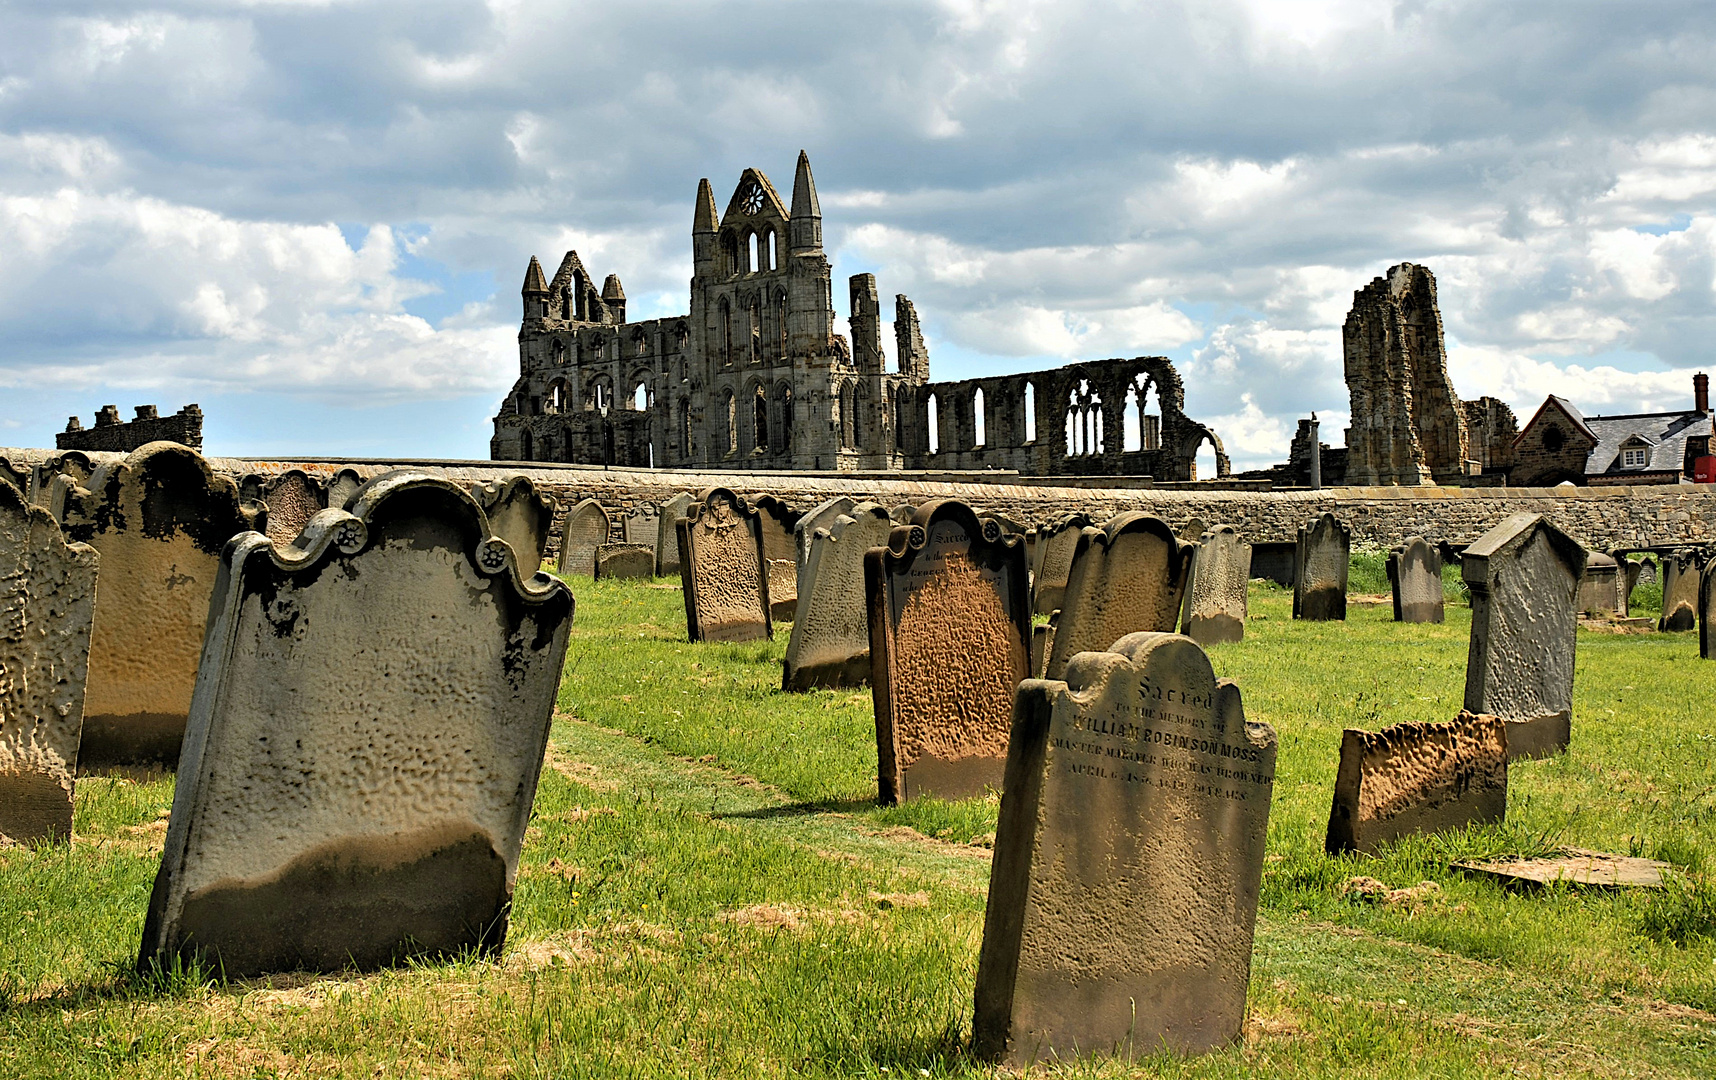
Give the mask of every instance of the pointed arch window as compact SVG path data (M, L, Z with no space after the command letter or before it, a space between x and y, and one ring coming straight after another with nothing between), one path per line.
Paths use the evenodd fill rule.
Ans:
M1081 379L1069 394L1066 413L1067 456L1095 456L1103 453L1103 414L1100 394L1087 380Z
M927 415L927 430L928 452L932 455L939 453L939 423L937 395L933 393L928 398L926 411Z
M974 392L972 401L974 441L974 446L980 448L986 446L986 430L985 397L983 389L979 387Z
M725 431L727 447L726 451L729 455L738 453L738 434L735 393L730 389L726 389L724 396L724 407Z
M753 443L754 449L759 452L766 452L770 446L769 431L768 403L766 389L760 384L755 387L751 397L752 401Z
M719 304L720 342L721 361L723 365L731 365L733 361L732 352L733 346L731 304L727 297L722 297Z

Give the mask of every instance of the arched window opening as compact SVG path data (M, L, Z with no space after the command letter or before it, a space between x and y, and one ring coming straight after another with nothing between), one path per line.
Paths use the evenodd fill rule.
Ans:
M768 403L765 388L759 385L755 388L752 398L754 448L760 452L766 452L769 447L769 432Z
M676 351L682 351L687 347L689 337L687 328L682 324L678 324L675 329L674 338Z
M642 412L647 410L650 404L647 384L641 381L636 384L632 398L632 408L636 411Z
M562 367L566 365L567 351L565 342L560 340L556 340L553 345L553 364L557 367Z
M747 272L755 272L759 267L759 242L757 234L753 232L749 234L747 241Z
M721 362L725 365L732 365L732 326L731 307L727 298L723 297L720 302L719 311L721 342Z
M1025 388L1024 407L1024 421L1025 443L1035 443L1037 436L1036 425L1034 383L1027 383Z
M754 364L761 361L761 315L758 301L754 296L747 305L747 320L749 325L748 340L748 346L750 362Z
M521 460L534 460L534 441L531 432L527 429L521 433Z
M979 387L973 394L973 416L974 446L980 448L986 445L986 429L985 398L983 389Z
M1138 373L1130 386L1123 411L1124 447L1127 451L1139 450L1153 451L1161 449L1160 393L1154 382L1147 373Z
M682 399L679 406L679 427L681 439L680 451L683 460L690 460L693 454L692 427L690 403L688 399Z
M927 404L927 424L928 450L931 455L939 453L939 425L937 396L932 393L929 397Z
M722 232L721 243L720 269L724 275L731 275L737 272L739 259L738 241L732 230Z
M634 347L635 355L641 357L647 355L648 351L648 340L646 334L640 333L634 338Z
M725 430L728 454L736 454L738 450L738 433L735 396L732 390L727 389L724 396L724 408Z
M1216 454L1214 446L1207 436L1200 441L1193 464L1192 480L1217 478L1218 473Z
M791 385L783 381L777 384L775 395L778 413L776 427L778 438L775 448L777 452L790 454L792 449L793 401Z
M1069 395L1066 414L1067 456L1087 456L1103 453L1103 431L1102 402L1099 394L1089 382L1081 379Z
M572 282L574 301L573 311L576 318L581 321L586 319L587 315L586 302L586 283L582 271L574 271Z
M766 269L773 271L779 268L778 255L778 242L776 230L770 228L765 235L764 250L767 263Z
M838 403L840 415L841 448L853 448L856 444L854 387L851 381L842 382L839 392Z
M561 319L570 320L573 315L573 295L570 288L565 288L561 294Z

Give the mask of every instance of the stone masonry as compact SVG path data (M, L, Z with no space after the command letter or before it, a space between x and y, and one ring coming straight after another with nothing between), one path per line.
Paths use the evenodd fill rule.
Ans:
M169 417L159 417L157 405L137 405L133 421L121 422L117 406L106 405L96 413L95 426L86 430L77 416L69 418L66 430L56 436L56 447L61 450L128 452L155 441L170 441L201 450L203 415L197 404L190 404Z

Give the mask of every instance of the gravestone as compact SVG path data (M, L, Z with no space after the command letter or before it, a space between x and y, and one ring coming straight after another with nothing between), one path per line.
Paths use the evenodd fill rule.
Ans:
M764 555L767 563L772 622L789 622L794 620L797 607L798 560L794 529L801 516L782 501L771 495L763 495L754 502L761 526Z
M1409 623L1440 623L1444 621L1444 599L1442 577L1442 563L1439 551L1420 537L1414 536L1388 554L1385 567L1391 585L1394 621Z
M1241 539L1237 529L1230 525L1217 525L1202 533L1198 546L1194 549L1182 616L1182 632L1203 646L1242 641L1248 612L1247 590L1253 548Z
M845 496L841 496L823 502L799 518L793 527L796 568L796 585L799 594L808 596L809 584L806 572L814 535L818 529L831 530L837 519L844 515L850 515L857 504L856 500Z
M1408 836L1502 822L1506 813L1508 748L1505 722L1497 718L1463 712L1452 723L1400 723L1375 733L1353 729L1344 730L1332 808L1326 835L1326 850L1333 855L1348 851L1374 855L1381 844Z
M652 504L645 503L634 508L626 514L623 520L624 542L633 545L643 545L649 547L653 560L660 534L660 527L657 508ZM653 561L651 572L654 573Z
M1588 554L1576 601L1576 609L1579 613L1589 615L1611 615L1616 613L1621 586L1618 581L1622 578L1621 570L1615 559L1603 553L1593 551Z
M1044 678L1059 679L1073 655L1087 651L1101 651L1134 631L1173 632L1180 618L1183 594L1194 548L1180 543L1165 520L1137 511L1115 516L1101 528L1088 527L1081 530L1069 570L1052 647L1048 655Z
M798 618L793 624L783 664L783 691L864 686L870 675L870 648L867 612L865 607L864 560L869 549L887 544L893 525L884 507L868 502L851 505L850 512L815 530L801 586Z
M1039 624L1033 624L1031 642L1031 667L1032 677L1041 678L1045 672L1049 656L1052 652L1057 614L1050 616L1047 622Z
M584 499L576 504L568 511L562 526L558 565L558 571L562 576L594 578L596 549L609 542L611 533L611 520L606 510L595 499Z
M31 472L14 465L10 459L4 456L0 456L0 482L12 487L27 503L31 490Z
M241 509L235 482L214 473L198 452L177 443L156 442L96 470L86 486L68 490L62 524L68 537L100 552L100 574L91 639L79 767L86 774L116 765L172 767L179 755L222 549L230 538L251 528L254 518Z
M709 488L678 522L678 546L689 641L734 642L772 638L767 568L763 553L762 525L757 512L728 488Z
M29 504L24 493L9 480L0 481L0 836L19 844L70 839L74 790L97 581L98 554L86 544L69 543L48 511Z
M534 481L524 475L516 475L488 483L471 485L471 493L485 513L493 535L507 542L513 549L521 576L528 579L540 569L551 535L556 503L554 498L537 490Z
M1028 530L1020 522L1004 514L988 510L978 510L979 516L989 518L997 522L1002 527L1004 535L1012 535L1025 536Z
M656 572L658 576L671 576L681 573L680 550L678 544L678 524L696 500L690 494L680 493L671 497L658 508L658 528Z
M46 509L64 525L67 503L73 493L85 487L97 469L86 454L80 451L65 451L50 455L35 469L34 489L30 497L33 503Z
M1695 551L1683 551L1666 554L1661 557L1662 569L1662 612L1658 627L1659 631L1689 631L1696 627L1699 580L1699 561Z
M1632 591L1638 586L1644 563L1630 559L1625 551L1617 551L1610 554L1618 564L1617 583L1616 616L1629 617Z
M1019 688L995 844L975 994L973 1049L977 1056L1024 1068L1078 1055L1144 1056L1162 1051L1193 1054L1229 1045L1241 1037L1276 758L1276 733L1266 724L1246 722L1238 686L1215 678L1206 654L1190 639L1170 634L1134 634L1102 653L1082 653L1068 666L1066 682L1030 680Z
M1068 516L1050 532L1039 539L1040 563L1035 572L1033 583L1033 613L1047 614L1062 607L1073 559L1082 537L1082 530L1092 525L1091 519L1083 513Z
M1346 593L1350 563L1350 529L1340 524L1332 514L1326 513L1299 529L1295 552L1293 617L1309 621L1345 620L1346 615Z
M231 546L216 595L162 859L145 926L139 964L145 969L195 955L233 979L275 971L369 969L415 955L496 954L502 946L521 847L543 758L573 614L573 598L566 584L539 576L527 581L467 490L450 481L407 472L375 480L359 493L350 512L330 509L314 518L300 545L282 547L253 532Z
M357 470L348 467L338 470L329 480L327 486L327 498L326 505L331 508L347 509L351 500L366 481Z
M1181 541L1192 542L1198 542L1203 535L1210 528L1203 518L1194 516L1175 533Z
M1704 659L1716 659L1716 629L1712 625L1712 620L1716 618L1716 558L1706 564L1700 576L1698 612L1700 655Z
M277 475L263 479L260 486L260 500L267 508L265 534L278 544L291 544L314 515L325 507L327 495L319 483L301 469L291 469Z
M878 742L880 803L887 805L926 795L955 799L978 794L1002 781L1014 690L1029 674L1030 608L1022 538L1005 536L999 523L979 517L963 502L945 499L920 505L910 525L894 528L886 548L873 548L865 555L865 586L871 657L871 681Z
M1471 595L1472 613L1464 707L1469 713L1495 715L1506 722L1509 759L1546 757L1565 749L1569 743L1577 620L1574 604L1586 556L1585 548L1540 515L1521 513L1506 518L1463 552L1461 570Z
M917 509L910 504L899 504L890 509L890 519L897 525L909 525Z
M606 544L598 547L596 557L595 578L599 580L620 579L649 579L654 575L655 553L651 545L637 544Z

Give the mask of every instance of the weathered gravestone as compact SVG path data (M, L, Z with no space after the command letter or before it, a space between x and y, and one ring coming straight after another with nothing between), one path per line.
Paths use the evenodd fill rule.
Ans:
M1082 530L1093 525L1088 515L1080 513L1065 518L1053 530L1041 535L1038 542L1039 563L1035 570L1033 581L1033 613L1047 614L1062 607L1074 556L1082 538Z
M1569 742L1577 619L1574 604L1586 554L1584 547L1539 515L1514 513L1481 537L1462 554L1461 573L1471 593L1472 615L1464 707L1469 713L1493 715L1506 721L1509 759L1545 757L1565 749Z
M627 544L647 546L654 557L660 534L660 525L657 508L652 504L645 503L628 511L623 520L623 530L624 540ZM651 573L654 573L653 561Z
M728 488L710 488L678 523L678 546L689 641L735 642L772 638L767 568L763 553L762 525L757 512Z
M647 579L653 576L655 561L655 552L651 546L640 544L606 544L598 547L596 557L595 578L599 580L622 579Z
M754 502L762 532L763 551L767 565L772 622L789 622L794 620L798 601L797 583L798 573L797 547L793 531L801 516L782 501L770 495L763 495Z
M1340 524L1332 514L1326 513L1299 529L1295 552L1293 618L1311 621L1345 620L1346 615L1346 594L1350 564L1350 529Z
M1405 837L1504 821L1506 809L1508 752L1506 726L1501 719L1462 712L1452 723L1400 723L1375 733L1353 729L1344 730L1331 814L1326 835L1326 850L1332 854L1353 851L1373 855L1381 844Z
M1699 581L1699 561L1695 551L1684 551L1662 555L1662 614L1657 628L1661 631L1686 631L1696 627Z
M344 509L348 508L351 500L366 481L364 477L355 469L348 467L339 470L328 480L326 505L331 508Z
M1112 651L1082 653L1068 666L1066 682L1032 680L1019 687L995 844L975 996L973 1049L979 1056L1025 1067L1075 1055L1206 1051L1233 1043L1241 1035L1276 758L1276 733L1266 724L1246 722L1238 686L1215 678L1206 655L1191 639L1169 634L1134 634L1114 644Z
M47 509L56 520L64 524L67 504L75 492L85 488L96 469L90 458L81 451L67 451L50 455L34 470L35 478L31 500L34 504Z
M1629 558L1625 551L1614 551L1610 555L1618 564L1617 582L1616 615L1620 617L1628 617L1630 613L1631 595L1638 585L1644 564Z
M595 499L584 499L576 504L568 511L563 523L558 561L558 571L562 576L594 577L596 549L610 541L611 520L606 510Z
M9 482L0 482L0 836L18 843L69 839L72 827L74 783L83 718L86 678L96 593L98 554L88 545L66 542L59 526L45 509L29 505L23 492Z
M506 541L512 548L522 577L528 578L540 569L551 535L556 502L553 497L538 491L530 477L515 475L497 481L470 485L471 494L484 511L494 536Z
M814 536L818 529L831 530L837 519L844 515L850 515L857 504L857 500L844 496L840 496L823 502L800 517L793 527L794 550L797 570L796 581L798 593L808 597L809 585L806 572Z
M1253 548L1241 539L1237 529L1230 525L1216 525L1202 533L1193 551L1181 616L1181 632L1204 646L1242 641L1248 609L1247 589Z
M299 546L279 547L257 533L241 537L230 550L217 589L164 851L144 930L139 964L145 969L197 954L231 978L298 969L371 968L409 956L500 950L519 858L543 756L573 613L573 597L565 584L539 574L527 582L468 492L451 481L405 473L375 480L357 496L350 513L331 509L314 518Z
M1029 675L1030 605L1021 537L1005 537L999 523L978 517L964 502L944 500L920 505L910 525L894 528L886 548L872 549L865 557L865 586L871 659L871 680L878 745L880 802L891 804L928 794L956 800L1001 784L1014 690Z
M672 576L681 573L681 559L678 541L678 524L696 500L690 494L680 493L671 497L658 508L658 528L656 573L660 576Z
M1194 516L1175 533L1181 540L1189 542L1197 542L1209 528L1204 519Z
M1616 613L1620 589L1621 570L1614 558L1602 553L1593 551L1588 553L1576 600L1576 609L1580 614L1595 615L1611 615Z
M890 519L897 525L909 525L917 509L910 504L899 504L890 509Z
M12 487L27 503L31 489L31 471L15 466L10 459L4 456L0 456L0 482Z
M1140 511L1118 515L1100 528L1083 528L1074 552L1045 669L1045 679L1061 679L1069 661L1078 652L1105 650L1119 639L1137 631L1172 632L1177 625L1194 546L1181 544L1166 521Z
M1031 642L1031 667L1032 677L1042 677L1047 665L1049 656L1052 652L1056 621L1059 613L1049 616L1047 623L1033 624Z
M801 585L798 619L794 622L783 664L783 691L863 686L870 676L870 650L867 613L864 601L864 558L869 549L885 545L894 527L885 509L876 503L858 503L814 533Z
M1716 659L1716 629L1712 625L1712 620L1716 618L1716 559L1712 559L1705 566L1700 576L1698 613L1700 656L1705 659Z
M235 482L214 474L199 453L177 443L155 442L95 471L85 487L67 492L63 528L70 539L89 544L100 553L100 578L92 631L79 768L86 773L115 765L172 766L178 757L223 547L230 538L251 528L253 517L241 509Z
M1438 550L1420 537L1412 536L1402 545L1390 551L1384 566L1391 585L1394 621L1409 623L1440 623L1444 621L1444 599L1442 577L1442 560Z
M326 506L327 493L318 482L301 469L292 469L261 480L259 498L267 510L264 533L278 544L291 544L314 515Z

